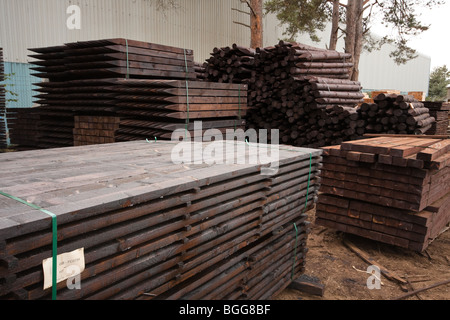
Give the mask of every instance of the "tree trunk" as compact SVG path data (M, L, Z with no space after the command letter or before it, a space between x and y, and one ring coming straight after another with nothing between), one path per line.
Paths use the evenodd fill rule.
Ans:
M346 25L345 48L345 52L351 54L353 58L354 52L354 45L356 36L355 23L355 13L356 1L359 1L357 0L348 0L346 11Z
M332 23L332 28L331 32L329 49L332 50L336 50L338 38L339 22L339 16L340 18L339 11L339 1L341 0L333 0L333 4Z
M251 12L251 19L250 23L251 27L251 48L263 48L263 25L262 21L263 17L263 0L250 0Z
M359 65L363 44L363 0L356 0L356 7L355 11L356 15L355 24L356 22L355 31L355 39L353 59L354 64L353 71L351 76L351 80L358 81L359 75Z
M348 0L347 8L346 17L347 15L346 25L345 52L352 55L354 67L351 70L350 78L354 81L357 81L359 77L359 63L362 50L363 42L363 0Z

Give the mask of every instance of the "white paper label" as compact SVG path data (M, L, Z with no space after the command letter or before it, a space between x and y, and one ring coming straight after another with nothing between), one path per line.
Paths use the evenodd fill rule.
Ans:
M84 271L85 267L84 248L82 248L71 252L62 254L57 256L57 283L59 283L70 278L73 278L79 275ZM44 281L44 290L52 287L52 265L53 259L50 258L43 260L42 265L43 265Z

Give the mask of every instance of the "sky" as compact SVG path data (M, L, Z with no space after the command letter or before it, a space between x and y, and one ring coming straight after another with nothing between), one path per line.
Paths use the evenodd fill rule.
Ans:
M431 57L431 69L445 65L450 69L450 0L446 0L446 3L440 6L430 9L420 9L421 16L420 20L425 24L429 24L430 28L410 41L409 44L412 48L425 55ZM372 28L374 32L380 35L384 35L386 28L380 25Z

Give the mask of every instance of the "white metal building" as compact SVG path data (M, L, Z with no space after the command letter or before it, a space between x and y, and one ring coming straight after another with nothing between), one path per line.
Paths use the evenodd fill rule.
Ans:
M3 47L6 62L6 72L13 74L11 82L14 86L14 91L19 94L18 102L9 103L8 107L32 107L32 83L40 80L31 76L28 54L28 48L44 47L77 41L110 38L125 38L180 47L194 50L195 59L199 62L205 61L214 47L228 46L234 43L246 46L250 45L250 29L234 22L249 24L249 15L237 11L249 12L249 8L239 0L176 0L177 9L161 10L156 4L156 0L0 0L0 47ZM417 59L403 66L396 66L388 56L390 51L387 47L382 50L362 57L360 68L360 79L365 89L394 89L404 91L428 91L428 81L430 70L430 58L422 55ZM264 46L275 45L282 36L282 30L274 15L267 15L264 19ZM80 8L80 30L72 30L68 28L67 21L72 15L67 10L73 4ZM326 33L322 36L324 44L312 44L321 47L329 40ZM308 43L308 36L300 36L298 41Z

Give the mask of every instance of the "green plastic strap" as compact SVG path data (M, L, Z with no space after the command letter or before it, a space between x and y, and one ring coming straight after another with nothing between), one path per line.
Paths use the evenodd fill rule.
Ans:
M311 177L312 169L312 153L310 153L310 160L309 171L307 188L307 192L306 197L305 206L303 210L303 214L306 211L308 203L309 193ZM296 223L294 223L295 232L296 236L294 252L294 259L292 269L291 280L293 280L294 274L295 264L297 259L297 255L298 235L298 229Z
M187 62L186 49L183 49L184 51L185 64L186 72L186 88L187 106L187 116L185 130L185 138L187 138L188 127L190 120L189 118L190 114L189 94L188 75L188 67Z
M55 300L57 299L57 216L51 212L40 207L36 205L29 203L24 200L0 191L0 195L2 195L26 205L32 208L40 211L52 217L52 299Z
M306 210L308 203L309 194L310 184L312 169L312 153L310 153L310 160L309 173L308 177L307 192L305 206L304 211Z
M129 50L128 41L126 38L126 51L127 67L127 71L126 78L129 79L129 68L130 70L129 63Z
M297 259L297 254L298 236L298 229L296 223L294 223L295 235L295 240L294 255L294 259L292 267L291 280L293 280L295 268L295 264Z
M239 83L239 99L238 97L239 110L238 119L240 123L242 118L241 115L241 86ZM237 129L237 124L235 119L235 124L234 129L235 133Z

